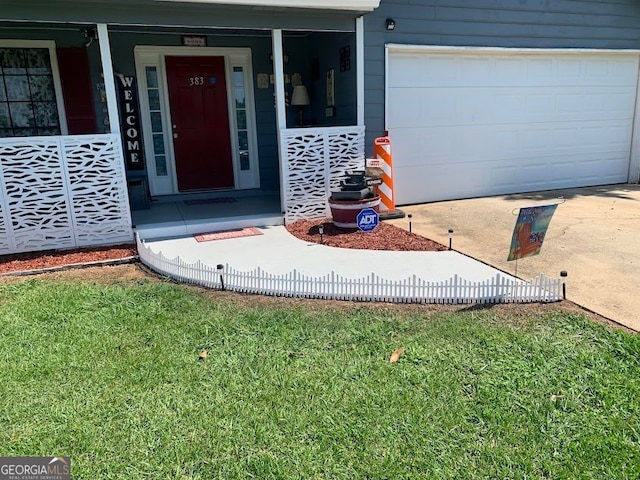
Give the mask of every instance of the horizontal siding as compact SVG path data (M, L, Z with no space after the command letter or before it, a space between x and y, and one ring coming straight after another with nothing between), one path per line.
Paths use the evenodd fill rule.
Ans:
M367 130L366 145L370 156L374 138L384 133L384 48L387 43L429 45L530 48L588 48L611 49L640 49L640 2L633 0L590 1L582 0L382 0L379 8L365 17L365 114ZM385 18L394 18L397 28L389 33L385 28Z

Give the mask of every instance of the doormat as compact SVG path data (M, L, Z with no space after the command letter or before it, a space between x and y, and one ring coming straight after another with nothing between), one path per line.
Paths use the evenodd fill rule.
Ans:
M205 242L209 241L227 239L245 237L259 235L263 234L258 228L254 227L249 227L247 228L237 229L215 232L199 234L200 235L193 235L197 242Z
M186 200L183 202L187 205L204 205L208 204L229 203L235 203L238 201L232 197L221 197L219 198L204 199L190 200Z

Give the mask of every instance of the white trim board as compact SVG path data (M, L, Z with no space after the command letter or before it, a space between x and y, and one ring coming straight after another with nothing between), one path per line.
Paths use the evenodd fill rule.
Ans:
M638 81L638 90L636 94L635 112L633 121L632 140L630 152L628 182L631 183L640 183L640 68L639 66Z
M175 166L175 155L173 147L169 96L167 86L165 56L221 56L225 58L225 77L227 89L227 96L234 176L234 189L251 189L260 187L255 104L251 52L251 48L227 47L140 46L135 46L134 52L138 93L141 112L140 116L145 146L145 159L147 163L148 180L152 196L180 194L178 190ZM149 113L149 103L147 95L147 84L145 68L153 65L157 70L162 116L165 151L168 175L163 177L158 176L155 169L155 159L153 149L153 137ZM237 121L234 106L233 77L233 68L238 66L243 68L245 86L248 141L250 164L250 170L241 172L239 154L237 150Z
M538 54L542 55L555 54L595 54L599 53L621 55L636 55L640 54L640 49L599 49L577 48L546 48L492 47L452 46L420 45L410 44L401 44L387 43L384 48L390 52L421 52L437 54L438 53L448 54L455 53L481 53L504 54Z

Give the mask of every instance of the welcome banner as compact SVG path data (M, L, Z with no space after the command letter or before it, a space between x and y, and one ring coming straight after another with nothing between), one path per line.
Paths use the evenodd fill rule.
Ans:
M551 205L521 208L514 228L508 260L510 261L539 254L550 222L558 204Z

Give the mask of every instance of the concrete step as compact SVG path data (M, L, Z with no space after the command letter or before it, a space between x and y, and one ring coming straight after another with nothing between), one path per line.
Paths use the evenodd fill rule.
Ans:
M134 230L142 240L153 240L175 238L190 235L251 227L259 227L283 225L284 221L283 215L265 214L263 215L251 215L205 219L166 222L137 225Z

